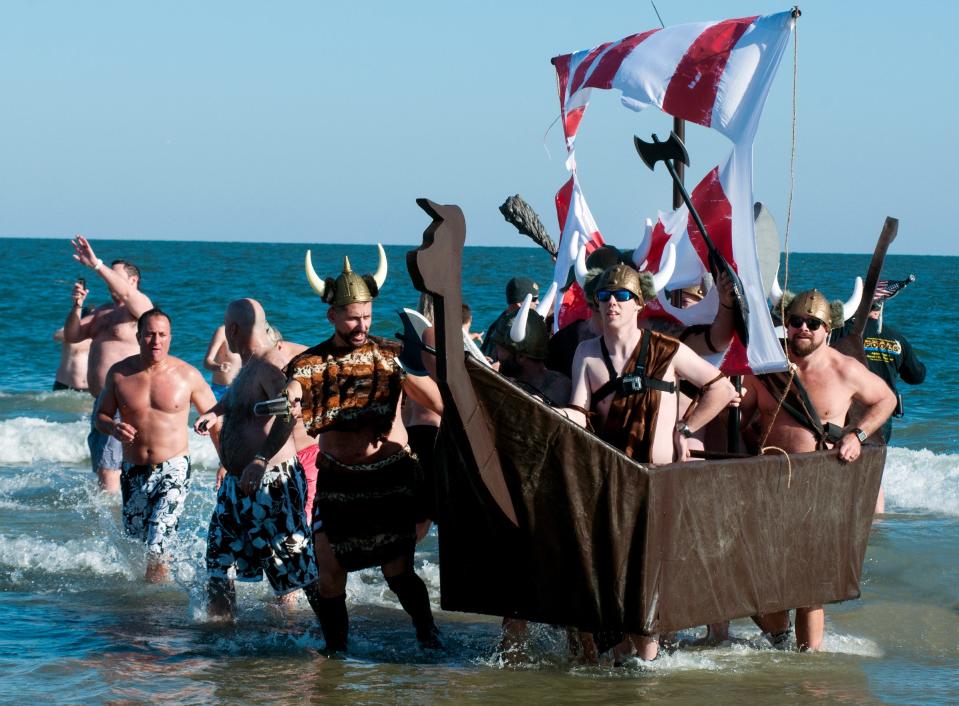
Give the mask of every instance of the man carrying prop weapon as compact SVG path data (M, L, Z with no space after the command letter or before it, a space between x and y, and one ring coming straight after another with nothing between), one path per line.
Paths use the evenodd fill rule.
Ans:
M637 318L647 298L655 296L656 288L665 285L671 273L667 271L655 276L644 293L640 273L620 263L608 269L601 275L594 295L602 317L603 333L599 338L583 342L577 350L573 366L573 387L568 412L571 419L585 428L592 424L601 438L641 463L665 464L688 459L687 439L731 403L738 402L739 398L732 384L715 368L678 340L639 328ZM636 650L639 657L646 660L655 658L658 652L658 638L654 635L632 635L617 647L617 660ZM677 421L677 391L680 377L702 390L698 403L690 406L685 417Z
M260 452L247 469L251 475L262 474L266 459L289 438L295 418L301 418L306 429L319 443L317 494L312 517L315 550L319 572L319 597L315 604L329 652L345 651L349 637L345 590L348 572L379 565L386 581L412 619L420 646L434 648L440 645L425 583L412 571L417 522L424 519L417 493L420 471L417 459L409 450L406 431L397 412L404 392L428 409L442 413L442 403L437 385L427 376L408 375L400 360L401 344L369 335L373 301L385 281L387 270L385 255L380 245L380 264L375 275L358 275L351 270L348 258L339 277L322 280L313 269L310 251L306 256L306 275L313 289L328 305L327 318L334 328L334 336L294 358L287 367L286 403L292 414L278 417Z

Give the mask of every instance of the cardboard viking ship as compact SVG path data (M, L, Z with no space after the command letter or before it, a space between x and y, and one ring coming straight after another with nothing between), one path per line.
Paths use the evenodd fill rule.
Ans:
M418 203L433 219L419 248L408 253L407 264L415 288L434 296L438 380L446 408L437 449L436 496L442 609L514 617L596 631L663 632L801 606L831 603L859 597L863 562L885 459L885 446L865 446L857 462L841 466L834 451L705 461L653 466L637 463L463 352L461 325L461 261L466 225L460 208L420 199Z

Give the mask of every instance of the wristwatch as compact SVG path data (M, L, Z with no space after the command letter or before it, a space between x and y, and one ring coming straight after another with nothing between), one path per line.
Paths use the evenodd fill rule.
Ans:
M694 433L689 427L685 420L681 420L676 423L675 427L675 431L679 433L684 437L688 439L692 437Z
M855 435L861 444L865 443L868 437L868 435L860 428L856 427L849 430L849 432Z
M261 461L266 465L268 463L268 459L262 454L257 453L252 460Z

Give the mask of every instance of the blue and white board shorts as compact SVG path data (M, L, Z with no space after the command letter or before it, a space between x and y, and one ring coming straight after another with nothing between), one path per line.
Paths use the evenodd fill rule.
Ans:
M159 464L139 465L124 463L120 481L123 504L122 512L124 528L127 534L146 542L150 555L157 557L169 555L170 546L175 537L179 518L184 509L191 476L191 464L188 456L177 456Z
M95 401L91 417L91 429L87 439L88 446L90 453L92 470L95 474L100 469L122 469L123 455L122 443L112 435L101 433L95 426L103 392ZM120 420L119 410L114 417L116 421Z
M206 560L209 578L217 580L229 580L229 569L234 568L237 581L260 581L264 573L277 596L308 586L319 578L309 525L304 510L306 483L302 467L295 456L266 470L257 492L252 497L243 494L239 486L240 478L231 473L225 477L218 492L216 505L209 526Z

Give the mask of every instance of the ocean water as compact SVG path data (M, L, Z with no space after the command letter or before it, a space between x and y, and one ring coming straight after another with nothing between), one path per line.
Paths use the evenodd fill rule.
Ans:
M958 258L890 256L883 276L901 278L913 271L919 280L888 307L887 318L908 336L929 369L925 385L905 389L906 417L898 421L884 474L888 513L875 524L866 558L861 599L829 607L824 651L815 655L767 650L749 620L733 622L734 643L719 648L684 648L649 665L580 667L565 660L563 635L543 625L532 628L528 662L508 667L497 653L498 619L439 611L438 557L435 533L419 546L415 561L429 588L447 649L433 654L417 649L409 622L376 570L351 574L347 592L352 620L351 651L347 659L327 660L320 654L323 639L305 599L286 611L275 606L266 584L239 584L239 620L230 626L206 621L203 601L205 532L214 501L215 453L207 440L192 436L191 451L198 470L183 519L171 584L145 586L143 549L121 535L118 502L95 492L85 443L91 399L81 393L50 393L59 347L50 337L68 312L70 288L77 275L95 283L90 301L101 302L108 296L100 281L71 260L68 240L2 240L6 264L0 288L0 534L0 702L331 703L521 702L620 703L662 699L674 703L959 703L959 412L959 377L950 356L955 343L949 303L959 300ZM272 322L290 339L310 345L329 336L324 306L309 289L302 272L303 245L101 241L93 243L102 258L130 258L143 269L143 289L173 317L173 353L200 367L208 339L230 299L250 295L262 301ZM476 314L474 329L483 330L502 307L505 280L520 273L547 281L551 263L542 251L523 248L467 248L464 265L464 296ZM789 288L817 285L833 298L848 297L853 277L866 269L868 256L791 255ZM392 273L376 306L374 333L391 336L398 328L397 307L415 305L417 297L405 275L405 246L387 248ZM375 268L375 247L316 245L313 258L320 273L336 272L345 253L359 272Z

